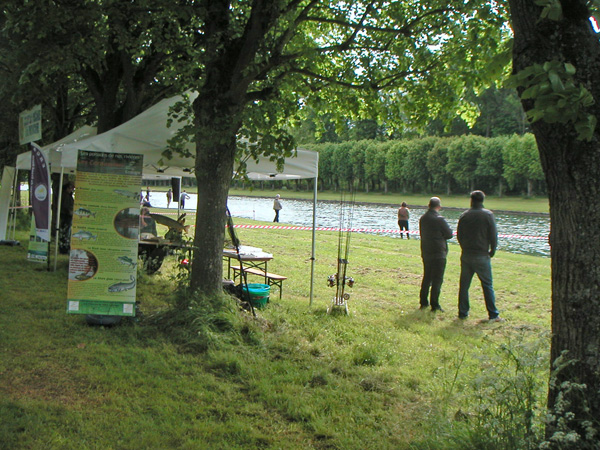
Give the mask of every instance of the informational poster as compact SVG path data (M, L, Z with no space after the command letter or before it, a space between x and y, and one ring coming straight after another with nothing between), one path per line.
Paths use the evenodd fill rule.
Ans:
M28 259L34 261L44 262L48 260L50 236L51 203L50 202L50 173L47 155L44 152L38 145L31 144L31 167L29 184L30 202L32 209L32 221L34 225L31 231L30 238L30 243L28 251Z
M140 192L143 159L142 155L79 151L77 166L69 268L67 313L75 314L134 316L136 295Z

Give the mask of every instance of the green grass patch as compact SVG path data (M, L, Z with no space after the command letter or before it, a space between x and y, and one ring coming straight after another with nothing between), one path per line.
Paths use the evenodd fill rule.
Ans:
M526 448L539 434L546 389L550 318L550 259L499 252L492 262L499 309L507 321L491 325L478 320L487 317L480 287L475 280L471 289L472 317L465 322L456 320L460 248L451 244L441 303L446 312L440 315L418 310L418 295L422 270L418 241L361 234L352 235L348 274L356 280L349 302L350 315L326 313L334 293L325 281L336 269L338 233L318 232L313 306L309 306L311 233L307 231L239 228L241 242L274 254L269 270L286 276L282 300L273 288L268 305L253 317L230 299L191 296L188 310L179 310L176 257L169 257L157 275L139 277L137 295L143 315L139 321L126 320L116 327L88 326L82 316L66 315L67 258L59 255L57 272L48 272L45 265L27 262L24 247L0 247L0 448L21 449L281 449L465 449L472 448L507 449ZM26 245L25 234L16 236ZM240 218L235 223L254 223Z

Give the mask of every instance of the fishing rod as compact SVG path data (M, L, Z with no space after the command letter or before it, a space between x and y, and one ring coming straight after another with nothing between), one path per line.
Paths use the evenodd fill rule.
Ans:
M352 191L350 205L346 200L343 192L341 196L340 207L340 223L338 235L337 271L334 275L330 275L328 279L328 287L336 286L336 293L328 310L328 315L336 307L343 307L348 315L348 306L347 301L350 297L348 293L344 293L346 284L351 288L354 283L354 278L346 276L349 259L350 241L352 230L352 223L356 196L354 191ZM343 226L347 224L347 228Z

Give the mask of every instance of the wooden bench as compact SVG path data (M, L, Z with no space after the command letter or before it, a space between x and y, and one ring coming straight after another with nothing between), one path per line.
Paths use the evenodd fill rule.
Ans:
M282 282L288 278L278 274L267 272L257 268L244 267L243 271L248 274L257 275L263 277L267 282L269 286L278 286L281 300L282 294ZM242 269L240 266L232 266L230 267L233 272L233 279L235 283L236 278L241 277L241 273Z

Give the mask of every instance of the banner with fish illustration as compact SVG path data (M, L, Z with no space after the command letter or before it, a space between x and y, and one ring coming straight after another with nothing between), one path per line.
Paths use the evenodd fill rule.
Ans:
M48 260L50 236L50 216L51 212L50 201L50 171L48 163L47 156L41 148L35 144L31 144L31 158L30 187L30 203L32 206L32 222L33 224L30 236L30 243L27 256L28 260L33 261L44 262Z
M78 156L69 268L67 313L75 314L134 316L135 310L140 201L140 190L143 161L143 155L94 152L80 150Z

